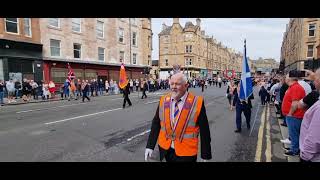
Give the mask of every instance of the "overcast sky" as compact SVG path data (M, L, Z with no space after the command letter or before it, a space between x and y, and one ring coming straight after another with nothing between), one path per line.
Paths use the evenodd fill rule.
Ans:
M279 63L282 39L283 33L285 30L286 24L290 20L287 18L201 18L201 29L206 31L206 35L213 36L218 42L221 41L223 45L227 46L236 50L237 51L243 52L243 40L246 39L247 41L247 55L252 59L258 59L259 57L266 58L275 58ZM164 22L167 26L172 24L172 18L152 18L153 44L152 60L153 58L155 60L159 58L159 52L158 48L159 44L158 39L158 35L161 31L162 25ZM180 23L184 28L186 21L191 21L195 26L196 22L196 18L180 18Z

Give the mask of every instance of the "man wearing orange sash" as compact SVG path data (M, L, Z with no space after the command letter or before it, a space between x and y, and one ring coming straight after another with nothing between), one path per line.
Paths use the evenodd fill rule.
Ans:
M182 73L178 73L171 76L170 83L171 92L161 97L160 102L152 122L151 131L147 143L145 154L145 160L147 161L151 156L157 142L158 141L160 156L160 162L165 158L167 162L197 162L198 144L200 138L201 150L201 158L205 161L212 159L211 150L211 141L210 130L203 99L203 96L197 96L187 91L188 86L187 79ZM201 135L199 139L199 134Z

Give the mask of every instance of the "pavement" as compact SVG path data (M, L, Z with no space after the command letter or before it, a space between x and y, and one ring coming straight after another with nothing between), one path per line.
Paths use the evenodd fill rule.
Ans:
M18 161L29 162L53 162L57 161L68 162L143 162L146 143L150 130L152 120L159 102L159 98L168 91L160 90L153 93L148 93L148 98L141 99L141 93L131 93L130 96L133 106L122 109L123 95L101 96L93 97L90 102L83 103L79 100L63 101L52 101L37 103L22 104L18 106L3 106L0 110L0 161L14 162ZM188 88L191 92L204 97L212 140L211 144L213 157L210 162L286 162L287 160L283 155L280 141L283 137L277 120L270 106L260 106L260 101L255 88L255 98L252 102L253 106L251 121L251 129L247 130L244 118L242 123L243 129L242 134L234 133L235 127L235 110L231 111L225 96L226 86L219 87L209 86L203 93L200 88ZM150 161L158 163L159 159L158 147L156 147ZM198 160L200 162L200 153Z

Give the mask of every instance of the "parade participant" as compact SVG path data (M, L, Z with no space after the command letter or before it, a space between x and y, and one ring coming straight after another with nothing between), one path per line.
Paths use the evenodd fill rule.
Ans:
M147 88L147 84L146 81L143 81L142 85L141 83L141 89L143 93L142 92L142 96L141 99L145 98L143 97L147 98L146 92Z
M110 87L110 86L108 82L108 80L106 80L105 83L105 88L107 95Z
M201 158L206 161L212 158L211 151L211 139L209 125L202 96L196 96L191 93L186 92L188 84L187 83L187 78L182 73L178 73L171 76L170 83L171 93L166 94L160 98L160 102L152 122L151 131L147 143L145 154L145 161L147 161L151 156L158 139L158 142L161 162L164 158L168 162L194 162L197 160L198 148L198 137L200 132L201 152Z
M266 98L268 93L264 86L261 86L261 88L259 92L259 95L261 99L261 105L265 106L266 102Z
M124 87L123 91L123 95L124 99L123 103L123 107L124 109L127 101L130 107L131 105L132 107L132 104L129 98L130 90L129 84L128 84Z
M46 81L43 85L42 89L43 93L43 97L41 98L44 100L48 100L50 95L49 86L47 82Z
M230 110L233 110L232 103L233 92L234 90L233 83L229 82L227 89L226 95L229 103Z
M84 79L81 85L82 95L82 102L84 102L85 98L89 100L87 101L90 101L90 98L88 96L89 88L88 81L84 81Z
M221 76L220 78L219 76L217 80L219 84L219 88L221 88L222 82Z
M249 96L247 101L241 101L239 97L240 91L240 83L237 81L235 84L237 85L237 89L236 87L234 91L234 95L233 106L237 107L236 108L236 125L237 129L233 132L240 133L242 128L241 127L242 121L241 116L242 112L243 112L246 119L247 128L249 131L250 127L251 115L251 110L252 106L251 99L254 99L253 93Z

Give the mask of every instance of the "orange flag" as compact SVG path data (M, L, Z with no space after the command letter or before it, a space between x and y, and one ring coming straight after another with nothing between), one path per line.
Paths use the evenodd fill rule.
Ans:
M124 65L122 62L120 69L120 75L119 82L119 86L122 90L128 83L128 81Z

